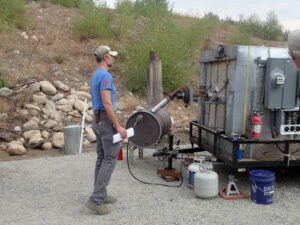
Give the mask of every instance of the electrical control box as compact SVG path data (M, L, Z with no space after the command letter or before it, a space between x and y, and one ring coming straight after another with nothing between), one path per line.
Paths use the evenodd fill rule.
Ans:
M300 126L299 122L300 118L299 117L300 113L299 111L299 107L294 107L296 108L283 110L278 110L276 113L276 128L277 132L281 135L299 135L300 133Z
M290 59L282 58L268 58L266 62L265 88L264 99L264 106L269 109L287 109L296 107L298 92L298 84L297 71Z

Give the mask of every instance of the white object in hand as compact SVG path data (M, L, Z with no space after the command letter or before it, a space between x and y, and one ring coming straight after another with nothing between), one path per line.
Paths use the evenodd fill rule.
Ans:
M113 135L113 143L116 143L122 141L122 137L121 137L120 133L116 133L118 134ZM127 128L127 138L129 138L133 136L134 136L134 130L133 128L129 128L128 130Z

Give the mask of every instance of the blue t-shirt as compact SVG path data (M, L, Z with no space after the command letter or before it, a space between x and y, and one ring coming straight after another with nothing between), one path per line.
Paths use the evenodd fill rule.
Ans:
M102 68L98 68L93 74L90 80L90 92L92 100L92 106L93 110L95 110L99 109L103 112L105 110L101 96L101 91L104 90L110 90L111 92L111 101L115 112L116 110L116 92L112 77L110 73L106 70Z

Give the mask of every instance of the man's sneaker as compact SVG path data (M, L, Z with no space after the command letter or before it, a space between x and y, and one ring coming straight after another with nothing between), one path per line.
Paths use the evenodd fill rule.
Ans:
M97 204L90 200L88 200L85 204L87 208L95 211L99 214L101 215L105 215L110 213L111 211L112 210L108 208L103 204Z
M105 199L103 203L106 204L112 204L116 202L117 202L117 198L116 198L112 196L110 196L108 195Z

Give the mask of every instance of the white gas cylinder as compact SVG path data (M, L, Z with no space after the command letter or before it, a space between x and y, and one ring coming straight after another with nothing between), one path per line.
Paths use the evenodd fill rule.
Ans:
M187 173L187 177L188 185L191 187L195 186L194 185L194 176L196 172L200 170L200 165L201 167L202 163L193 163L189 165L188 168Z
M196 173L194 176L194 191L197 196L201 198L208 198L213 197L217 195L219 190L218 179L218 174L215 172L211 170L201 170L203 171L196 172Z

